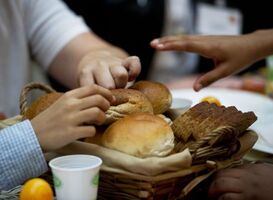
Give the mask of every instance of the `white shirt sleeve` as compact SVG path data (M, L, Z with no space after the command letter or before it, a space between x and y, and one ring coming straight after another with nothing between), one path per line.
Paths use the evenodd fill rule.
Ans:
M29 120L26 120L4 129L0 130L0 190L8 190L16 186L24 183L27 179L40 176L42 174L48 169L47 164L40 146L38 140L36 136Z
M75 15L62 1L56 0L22 0L22 4L24 20L25 26L26 26L27 38L29 42L32 54L37 62L42 65L45 69L49 66L55 57L64 46L75 37L82 33L90 31L86 25L81 17Z

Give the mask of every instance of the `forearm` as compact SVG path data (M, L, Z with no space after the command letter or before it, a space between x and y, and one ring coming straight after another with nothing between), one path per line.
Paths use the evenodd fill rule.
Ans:
M15 186L21 184L26 180L30 178L39 176L47 170L47 165L41 149L29 121L25 121L20 123L4 129L0 130L0 190L6 190L10 189Z
M105 42L95 35L90 33L84 33L75 38L66 45L58 54L50 65L49 68L49 73L55 78L63 84L70 88L74 88L78 86L78 79L77 81L78 73L78 65L81 59L86 55L92 53L97 56L102 55L106 53L111 55L122 59L127 57L129 55L122 50Z
M253 44L252 48L253 56L254 57L258 60L262 59L268 56L273 54L273 29L268 29L266 30L259 30L252 33L252 40Z

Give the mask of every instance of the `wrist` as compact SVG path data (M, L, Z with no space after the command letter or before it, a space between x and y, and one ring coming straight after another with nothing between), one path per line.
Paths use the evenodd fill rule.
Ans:
M44 153L47 151L42 139L40 136L41 136L41 127L42 129L41 125L39 125L40 123L35 119L37 118L32 118L34 119L30 120L31 125L35 134L39 144L41 148Z
M255 54L258 60L273 54L273 36L272 38L273 33L273 29L269 29L267 30L258 30L252 33L253 37L252 39L254 46L253 44L253 48L256 48L251 51Z

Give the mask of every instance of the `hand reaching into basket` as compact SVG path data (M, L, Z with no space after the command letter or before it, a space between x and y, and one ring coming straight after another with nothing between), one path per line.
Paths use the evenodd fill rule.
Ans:
M201 54L200 55L213 60L215 69L206 73L197 79L194 84L194 89L198 91L203 88L220 79L238 72L249 66L251 64L273 53L273 41L272 37L273 29L258 31L248 34L237 36L214 36L182 35L165 37L153 40L150 45L160 51L168 51L172 50L177 51L184 51Z
M113 56L110 52L102 51L94 52L89 53L83 57L78 67L78 80L79 86L82 86L94 84L94 83L109 89L119 88L123 88L127 85L128 81L134 81L140 72L141 65L139 58L135 56L131 56L123 59Z
M44 151L51 151L62 147L78 139L88 137L93 137L96 131L94 125L101 125L106 120L105 112L110 106L114 99L110 91L102 87L95 85L87 86L72 90L61 96L58 100L45 110L31 120L31 123L41 146Z
M233 200L271 200L273 195L273 164L250 164L239 168L224 169L217 173L215 178L212 183L209 190L209 195L210 199L215 199L222 200L226 199Z
M123 50L115 46L109 44L93 34L87 33L83 33L71 41L62 49L49 66L49 74L62 84L71 89L76 87L97 84L108 89L119 88L123 88L127 85L127 81L134 81L141 71L141 66L139 58L136 56L130 56Z
M17 3L8 1L0 7L0 12L4 11L6 16L15 16L6 20L1 20L1 27L4 27L5 34L0 34L1 47L0 60L0 75L1 85L0 112L6 113L7 118L19 114L18 105L19 93L26 83L30 82L32 70L31 63L33 58L37 64L45 69L50 76L65 86L70 89L89 85L89 90L85 88L68 92L57 101L54 105L31 121L27 120L21 121L0 131L0 169L1 173L0 180L0 190L9 189L32 177L40 175L48 169L40 145L44 151L54 150L79 138L91 136L95 133L94 127L80 125L85 122L91 122L95 125L101 123L104 119L104 111L108 109L112 98L110 92L93 85L97 84L106 88L116 88L125 87L128 81L134 80L140 72L140 61L136 56L131 57L122 49L107 42L89 30L88 26L61 1L57 0L50 0L46 3L42 0L35 1L35 7L32 0L21 1ZM39 144L31 126L32 124L39 140ZM11 34L15 32L21 34ZM14 59L10 63L10 58Z

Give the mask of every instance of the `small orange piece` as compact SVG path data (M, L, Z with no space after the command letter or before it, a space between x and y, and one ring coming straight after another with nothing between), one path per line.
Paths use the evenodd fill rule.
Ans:
M20 200L53 200L54 198L53 192L51 187L48 182L40 178L34 178L29 180L24 184L20 193Z
M221 102L216 98L212 96L207 96L203 98L202 97L201 102L203 102L207 101L209 103L214 103L218 106L221 106Z

